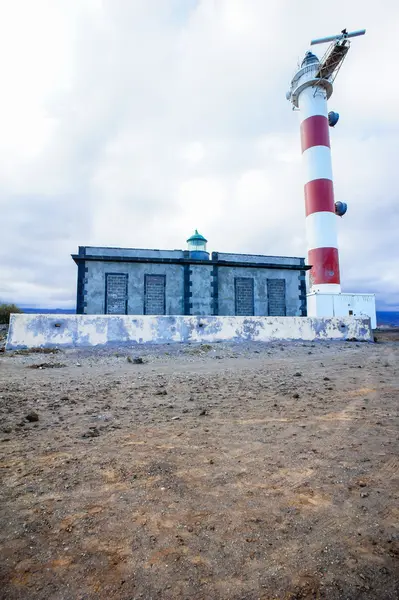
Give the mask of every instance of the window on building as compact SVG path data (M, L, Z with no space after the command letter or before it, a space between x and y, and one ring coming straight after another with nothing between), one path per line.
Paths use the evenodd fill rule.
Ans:
M254 282L253 278L245 277L235 277L235 315L240 316L254 316Z
M128 302L128 275L119 273L107 273L105 276L106 281L105 286L105 314L127 314Z
M162 315L166 314L166 299L165 295L166 277L165 275L159 275L145 274L144 295L144 314L149 315Z
M286 316L286 283L284 279L268 279L267 282L268 304L268 316Z

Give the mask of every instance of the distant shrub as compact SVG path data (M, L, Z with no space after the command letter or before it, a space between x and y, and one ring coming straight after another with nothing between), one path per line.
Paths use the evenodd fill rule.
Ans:
M23 311L14 304L0 304L0 324L6 324L8 325L11 312L12 313L22 313Z

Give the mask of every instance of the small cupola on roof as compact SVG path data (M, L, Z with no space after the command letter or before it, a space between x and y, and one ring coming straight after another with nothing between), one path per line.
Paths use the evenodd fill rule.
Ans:
M207 239L199 233L197 229L193 235L187 239L188 249L192 258L203 259L209 259L209 254L206 249Z

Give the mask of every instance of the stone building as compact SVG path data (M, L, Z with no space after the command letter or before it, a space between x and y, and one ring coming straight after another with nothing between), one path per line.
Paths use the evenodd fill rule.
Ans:
M77 288L77 314L114 314L219 315L264 316L306 316L306 290L305 273L308 268L303 258L212 252L211 256L206 249L207 240L196 231L188 240L188 250L148 250L144 249L93 247L80 246L78 254L71 255L78 267Z

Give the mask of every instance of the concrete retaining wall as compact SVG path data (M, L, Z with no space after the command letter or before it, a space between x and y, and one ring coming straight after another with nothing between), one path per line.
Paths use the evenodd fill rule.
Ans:
M6 350L36 347L84 347L147 344L178 342L255 341L265 342L279 340L343 340L355 338L360 341L372 341L372 333L369 319L351 318L273 317L169 316L156 316L72 315L55 315L15 314L11 317Z

